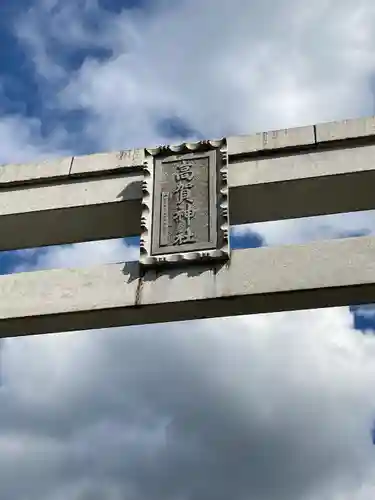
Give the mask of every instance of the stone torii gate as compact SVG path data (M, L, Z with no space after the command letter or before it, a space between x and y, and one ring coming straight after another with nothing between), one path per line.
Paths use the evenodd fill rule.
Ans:
M351 120L183 145L66 158L30 165L6 165L0 168L0 250L6 250L141 235L139 262L110 264L82 269L59 269L0 276L0 337L88 329L299 309L375 302L375 237L361 237L288 246L229 251L228 225L371 209L375 208L375 118Z

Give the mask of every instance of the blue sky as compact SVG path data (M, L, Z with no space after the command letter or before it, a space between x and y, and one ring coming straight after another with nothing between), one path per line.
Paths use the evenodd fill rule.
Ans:
M7 339L2 346L0 401L0 496L2 500L145 500L149 498L168 500L274 500L276 491L278 500L373 500L374 494L375 453L371 438L375 411L373 392L375 380L375 316L371 307L340 308L108 330ZM0 16L0 164L36 161L40 158L114 150L182 140L250 133L373 114L375 6L372 0L317 0L312 4L295 0L273 0L272 5L262 0L155 0L151 1L84 0L2 0ZM231 229L234 248L301 243L316 240L375 234L375 211L256 224ZM137 257L136 239L89 243L0 253L0 274L57 267L92 265Z

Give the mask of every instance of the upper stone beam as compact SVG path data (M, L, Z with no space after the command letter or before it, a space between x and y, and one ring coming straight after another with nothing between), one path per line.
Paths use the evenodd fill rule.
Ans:
M254 156L264 153L278 155L281 150L312 149L342 141L352 141L358 139L366 140L375 142L375 117L361 118L323 123L309 126L270 131L248 135L232 136L227 138L229 156L245 155ZM145 159L145 150L141 148L116 152L104 153L72 157L60 158L27 164L9 164L0 166L0 188L9 186L13 184L52 182L57 179L80 176L103 175L129 170L143 166ZM346 147L344 143L341 147Z
M375 208L372 186L375 182L375 144L373 132L375 118L369 118L300 128L258 135L227 139L229 204L229 223L233 225L265 221L371 209ZM6 250L141 235L142 187L146 154L144 149L65 158L26 165L7 165L0 167L0 250ZM312 130L321 142L312 143Z
M0 188L9 188L13 185L28 184L32 183L39 184L51 183L71 178L118 174L135 170L140 169L143 165L145 158L145 153L143 149L135 149L123 151L94 154L75 157L58 158L27 164L8 164L0 166Z
M263 132L250 135L231 136L227 138L229 156L239 155L242 156L251 156L276 155L285 150L308 150L320 149L323 147L348 147L344 144L339 143L346 141L348 145L354 143L359 140L363 143L375 141L375 117L369 117L365 118L353 119L316 124L309 126L285 129Z
M311 146L315 146L315 135L314 126L303 127L280 130L259 133L251 135L232 136L227 139L229 155L255 155L265 151L277 150L281 149Z
M368 138L375 137L375 117L368 117L366 118L354 119L322 123L315 126L316 130L316 142L319 143L348 140L349 139Z

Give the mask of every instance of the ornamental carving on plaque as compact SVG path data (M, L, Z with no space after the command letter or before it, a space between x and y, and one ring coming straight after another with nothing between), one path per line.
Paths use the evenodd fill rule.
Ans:
M229 258L229 238L227 168L226 140L218 140L164 147L147 150L144 172L141 227L140 262L142 266L153 266L187 262Z

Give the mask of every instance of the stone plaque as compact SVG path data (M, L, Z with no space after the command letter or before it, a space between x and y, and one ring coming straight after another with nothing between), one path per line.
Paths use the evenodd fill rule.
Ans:
M145 173L142 220L141 253L141 265L156 265L217 258L229 258L228 235L228 199L226 154L222 147L222 140L213 145L209 143L194 145L195 151L191 151L187 145L182 145L177 152L168 148L151 150L146 163Z

